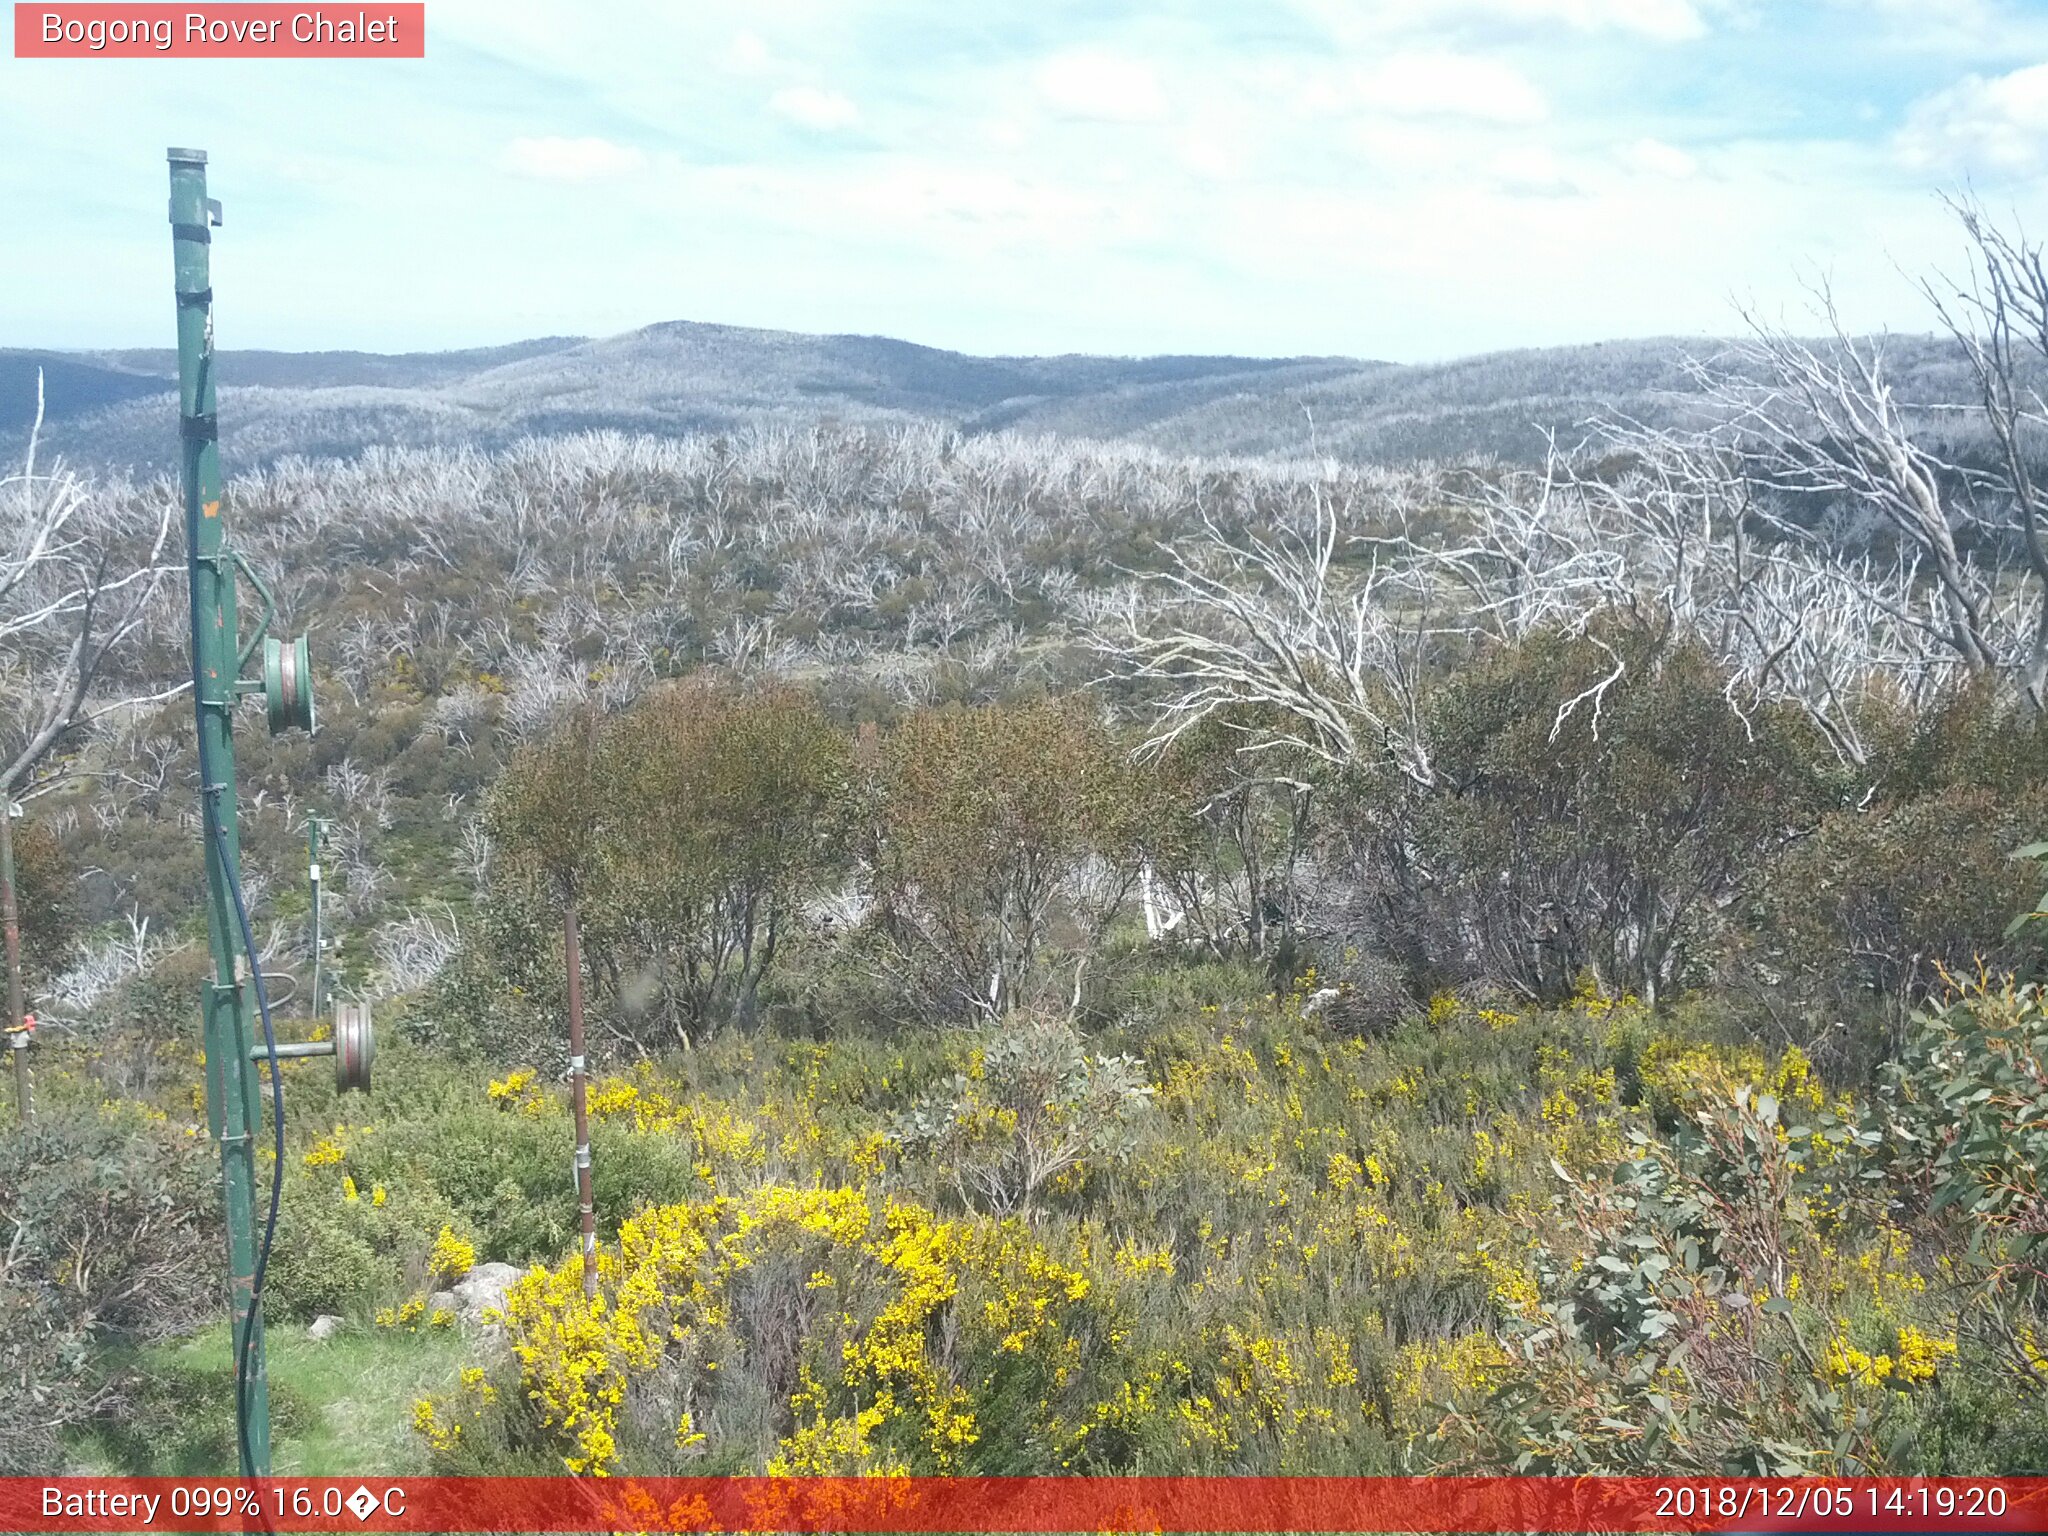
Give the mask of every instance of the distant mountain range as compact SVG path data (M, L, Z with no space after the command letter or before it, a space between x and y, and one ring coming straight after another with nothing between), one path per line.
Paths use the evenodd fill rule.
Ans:
M1006 429L1145 443L1176 453L1230 455L1318 454L1389 463L1488 456L1522 462L1541 456L1546 428L1565 435L1599 409L1661 420L1684 405L1684 354L1714 350L1714 341L1642 340L1501 353L1416 366L1334 357L978 357L885 338L813 335L673 321L608 338L549 337L485 349L418 354L223 352L218 359L223 451L231 471L289 455L352 456L373 445L498 444L523 436L601 429L670 434L774 422L946 422L970 433ZM81 353L0 348L0 463L13 457L34 414L36 370L45 374L48 448L79 464L153 470L175 461L175 354L166 348ZM1919 373L1947 371L1931 339L1893 339Z

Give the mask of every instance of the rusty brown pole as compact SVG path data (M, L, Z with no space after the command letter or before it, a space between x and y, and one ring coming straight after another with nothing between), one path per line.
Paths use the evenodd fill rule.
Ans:
M565 906L565 964L567 970L571 1089L576 1144L575 1167L583 1261L583 1286L586 1297L597 1295L596 1233L587 1105L587 1076L578 907L573 896Z
M0 927L4 927L4 949L7 1010L4 1027L13 1062L18 1114L23 1123L33 1118L27 1055L28 1038L24 1028L25 1008L22 972L19 912L16 893L12 835L11 798L0 792Z

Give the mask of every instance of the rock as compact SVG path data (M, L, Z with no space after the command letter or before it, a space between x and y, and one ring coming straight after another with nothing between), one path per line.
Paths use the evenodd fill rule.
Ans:
M343 1327L344 1319L339 1316L330 1314L323 1314L316 1317L308 1327L307 1332L309 1338L315 1341L324 1342L334 1336Z
M509 1264L493 1262L476 1266L452 1288L453 1303L458 1319L465 1328L474 1331L496 1331L499 1326L498 1317L485 1315L501 1311L510 1288L524 1273L517 1267Z
M1341 990L1336 987L1325 987L1317 990L1302 1003L1301 1012L1304 1018L1314 1017L1342 995Z
M432 1292L428 1298L428 1309L429 1315L440 1312L458 1313L458 1300L454 1292L450 1290Z

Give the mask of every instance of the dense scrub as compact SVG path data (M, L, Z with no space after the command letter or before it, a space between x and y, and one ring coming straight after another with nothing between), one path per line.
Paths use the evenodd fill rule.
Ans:
M553 444L278 468L237 488L236 514L275 548L332 541L288 592L337 684L319 737L245 742L244 846L266 967L295 1032L308 980L305 818L327 815L328 978L376 1001L384 1048L372 1099L337 1099L323 1064L286 1067L292 1134L268 1305L281 1328L337 1312L362 1339L454 1338L439 1292L475 1262L532 1266L508 1302L507 1351L478 1344L459 1384L381 1409L416 1424L415 1452L451 1469L1126 1471L2008 1470L2043 1465L2042 1014L2041 870L2009 855L2048 832L2043 727L2009 686L1947 670L1816 704L1651 596L1489 628L1466 609L1422 633L1429 583L1378 590L1384 566L1350 547L1312 567L1315 624L1376 590L1328 651L1276 648L1295 689L1199 706L1111 639L1178 567L1156 541L1192 524L1255 549L1295 548L1326 525L1415 541L1477 528L1473 479L1195 463L929 434ZM136 1392L132 1362L218 1301L198 1070L184 1028L199 981L198 858L181 705L79 743L79 786L35 801L21 840L43 1115L0 1169L0 1208L21 1245L0 1286L26 1374L55 1383L33 1460L91 1442L157 1465L204 1454L157 1424L189 1395ZM584 942L601 1288L582 1297L570 1188L563 920L573 905Z
M1554 1005L1590 985L1656 1005L1703 992L1762 1039L1801 1046L1829 1071L1861 1085L1897 1044L1906 1016L1945 977L1981 965L2026 974L2042 961L2043 931L2008 928L2036 876L2008 855L2048 823L2048 770L2031 717L1977 696L1916 726L1892 762L1847 769L1796 709L1729 710L1724 675L1694 647L1641 655L1592 712L1559 713L1623 642L1547 635L1460 672L1430 696L1420 739L1435 770L1427 787L1385 768L1272 751L1247 759L1230 715L1158 752L1073 697L922 710L847 732L800 692L699 678L607 720L592 716L516 756L489 804L494 845L474 925L409 1025L418 1037L472 1053L560 1058L561 912L573 893L583 918L595 1028L620 1051L657 1050L772 1014L787 1028L819 1032L985 1022L1037 1008L1111 1021L1122 971L1144 955L1116 936L1138 927L1161 952L1256 958L1277 986L1319 964L1332 1016L1356 1031L1385 1029L1448 987Z
M2038 1293L2039 1152L2011 1139L2038 1123L2047 1024L2033 992L1967 987L1920 1021L1900 1062L1867 1094L1824 1083L1802 1051L1745 1045L1725 1015L1584 994L1548 1009L1440 996L1381 1038L1348 1035L1310 1005L1319 977L1270 994L1241 963L1153 962L1128 976L1114 1025L1082 1031L1048 1020L1016 1051L1017 1026L816 1041L728 1030L689 1053L604 1072L590 1092L603 1245L599 1300L584 1300L561 1173L570 1127L562 1084L525 1067L491 1074L399 1047L375 1104L334 1100L322 1073L291 1069L296 1120L272 1309L280 1323L331 1307L371 1334L447 1327L425 1298L473 1261L538 1263L507 1301L509 1354L484 1347L459 1385L411 1406L424 1453L447 1469L1391 1472L1434 1469L1979 1472L2037 1466L2048 1360Z

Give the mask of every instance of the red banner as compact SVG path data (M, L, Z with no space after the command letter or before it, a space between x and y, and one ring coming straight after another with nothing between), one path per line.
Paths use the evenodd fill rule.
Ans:
M1333 1478L616 1478L98 1479L0 1479L0 1532L734 1532L1353 1532L2048 1532L2048 1478L1973 1479Z
M261 3L198 4L22 3L14 4L14 51L16 58L277 58L310 57L424 58L424 3L372 3L362 8Z

